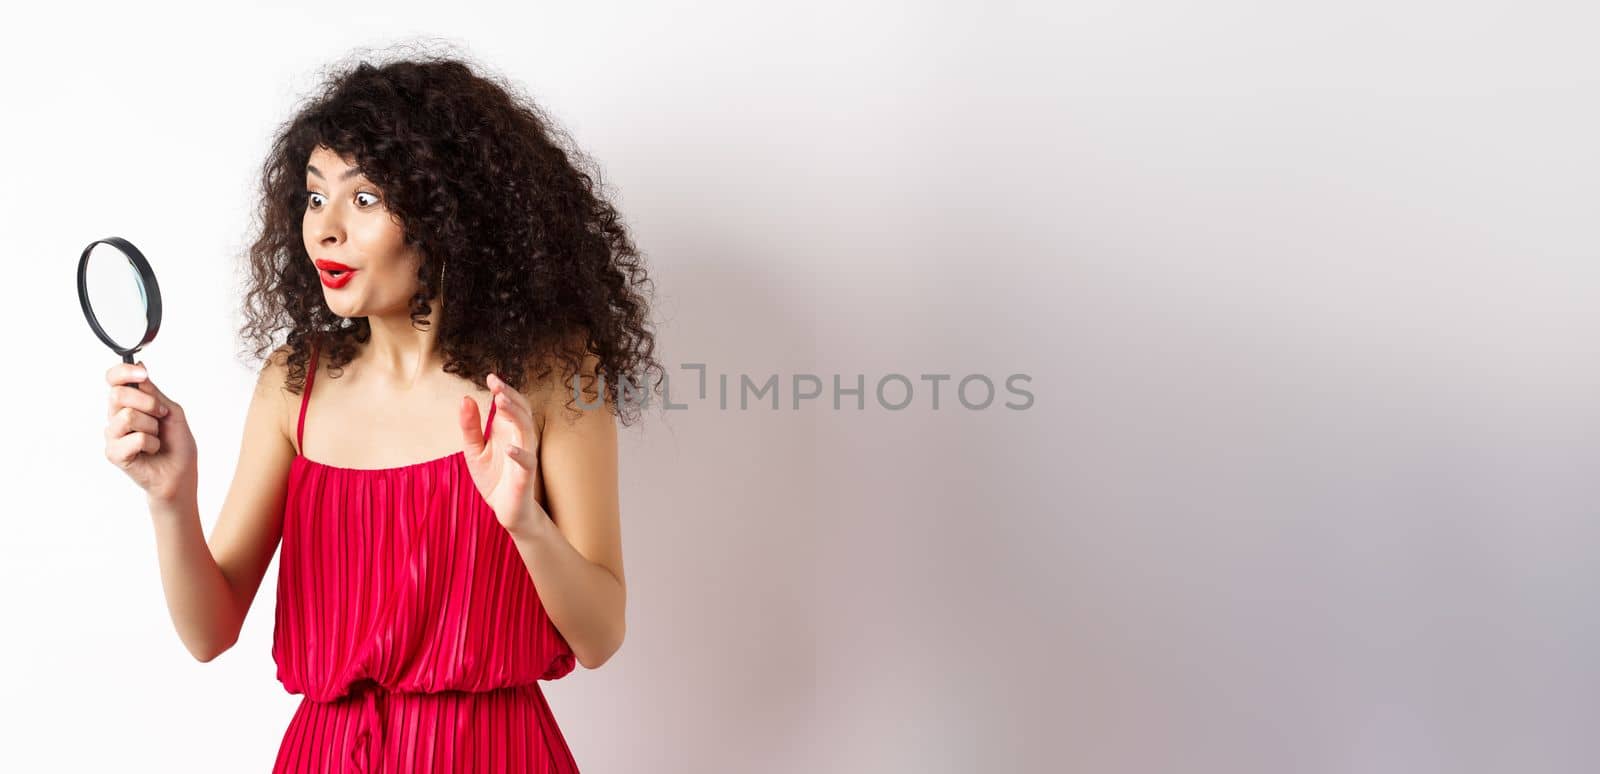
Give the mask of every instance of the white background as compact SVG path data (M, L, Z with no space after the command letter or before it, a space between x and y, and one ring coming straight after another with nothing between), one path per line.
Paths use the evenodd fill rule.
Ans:
M105 371L115 360L83 324L70 278L81 246L112 233L133 240L157 266L167 310L159 337L143 355L155 381L187 408L201 451L199 500L208 533L230 481L255 365L237 355L237 290L265 143L326 66L360 48L435 37L523 84L598 161L656 277L663 360L731 376L866 375L867 409L719 410L714 394L624 432L622 465L629 636L610 664L543 685L584 772L1580 772L1598 761L1600 440L1596 206L1600 199L1600 69L1592 4L1536 2L1168 2L805 4L272 3L192 6L25 4L0 22L1 230L7 279L0 557L0 745L9 771L268 771L297 698L281 691L270 655L275 563L233 649L207 665L190 659L167 618L143 495L103 457ZM1030 375L1031 408L964 410L946 389L934 411L919 373ZM903 412L877 406L871 388L886 373L909 374L920 392Z

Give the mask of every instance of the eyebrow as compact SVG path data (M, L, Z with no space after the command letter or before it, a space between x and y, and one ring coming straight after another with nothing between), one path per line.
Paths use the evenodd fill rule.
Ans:
M347 180L356 176L363 174L363 170L358 167L352 167L344 172L341 176L340 180ZM320 179L324 179L323 176L315 166L307 164L306 171Z

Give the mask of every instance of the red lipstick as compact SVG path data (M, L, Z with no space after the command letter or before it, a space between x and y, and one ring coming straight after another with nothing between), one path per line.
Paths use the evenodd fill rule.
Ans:
M316 259L314 263L319 271L319 276L324 286L333 289L339 289L349 283L356 270L338 262Z

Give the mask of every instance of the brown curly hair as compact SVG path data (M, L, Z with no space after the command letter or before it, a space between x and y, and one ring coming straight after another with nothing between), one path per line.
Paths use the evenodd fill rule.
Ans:
M568 385L582 372L586 404L594 405L600 383L613 412L627 425L662 372L648 319L651 282L616 208L604 198L598 170L533 101L504 79L483 74L453 56L412 56L382 65L337 66L320 91L279 128L262 168L259 232L249 250L240 334L258 361L275 348L279 333L286 330L287 388L297 395L303 390L310 345L327 354L335 378L371 335L367 318L340 318L329 309L302 237L302 219L306 208L305 165L315 147L326 146L361 169L383 192L388 207L424 258L417 277L422 287L411 299L412 326L424 330L440 287L450 293L438 330L447 371L485 388L491 370L519 390L561 368L558 384Z

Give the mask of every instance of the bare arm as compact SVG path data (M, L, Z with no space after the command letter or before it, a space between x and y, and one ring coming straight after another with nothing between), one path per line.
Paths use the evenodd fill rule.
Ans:
M539 465L549 518L537 520L538 529L513 538L553 624L572 647L576 660L587 669L598 669L620 648L625 636L626 589L621 546L617 429L609 407L567 409L563 403L572 393L558 385L528 400L542 403L543 425L538 444ZM592 375L593 358L585 363Z
M170 615L181 640L195 658L206 663L234 645L246 615L281 539L284 485L295 451L287 433L287 393L283 388L285 349L279 348L262 369L249 406L235 474L209 542L204 539L194 493L188 490L171 499L149 497L163 588Z

